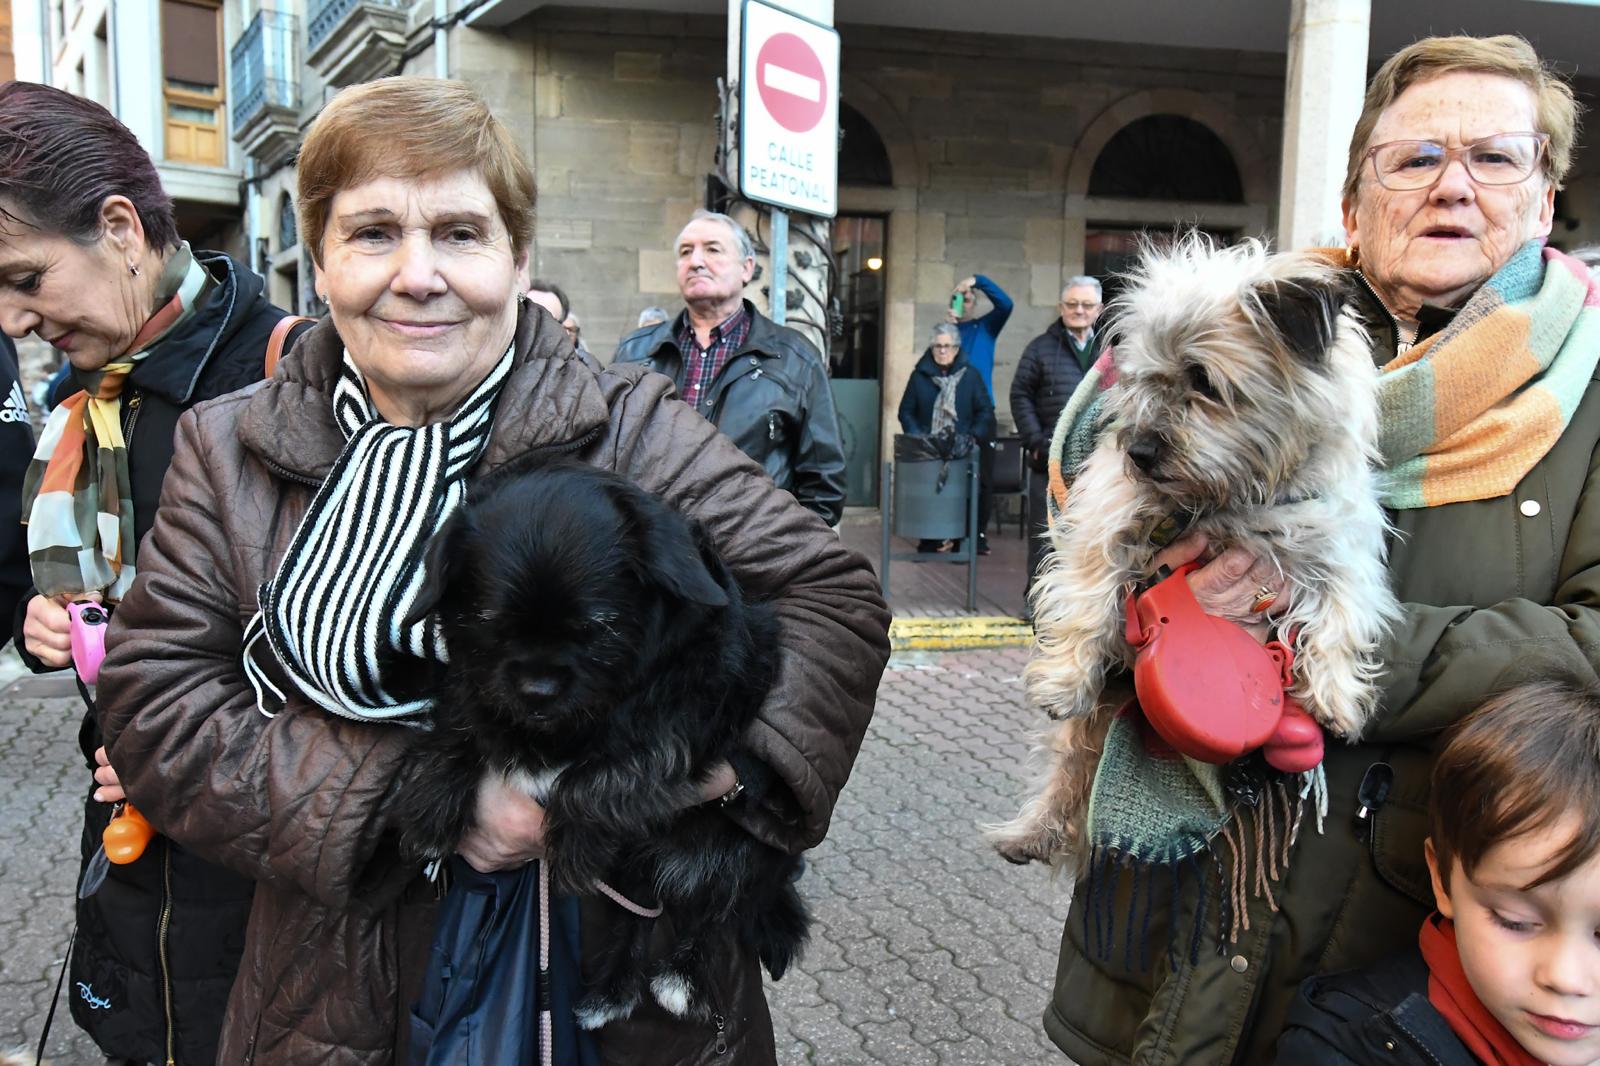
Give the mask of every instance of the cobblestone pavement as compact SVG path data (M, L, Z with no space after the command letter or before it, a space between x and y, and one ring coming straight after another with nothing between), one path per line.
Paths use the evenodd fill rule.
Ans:
M825 843L813 852L802 887L817 916L813 942L798 969L769 989L783 1065L1010 1066L1067 1063L1042 1035L1040 1017L1049 992L1066 895L1040 869L1008 867L983 845L975 824L1013 813L1025 732L1035 724L1019 703L1019 680L1024 651L897 654L884 679L874 721ZM77 700L29 694L10 689L0 709L0 942L0 1050L36 1040L67 937L83 770L75 745ZM90 1066L100 1061L66 1015L64 1004L57 1016L49 1051L57 1066Z

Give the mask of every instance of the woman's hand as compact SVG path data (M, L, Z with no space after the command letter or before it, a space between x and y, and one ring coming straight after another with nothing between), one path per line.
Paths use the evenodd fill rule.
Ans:
M1265 643L1271 629L1266 610L1282 611L1287 605L1285 579L1269 561L1257 559L1247 551L1234 547L1225 550L1187 575L1187 581L1199 605L1208 614L1238 623L1260 642ZM1180 538L1155 555L1154 564L1174 569L1203 555L1208 545L1204 535L1194 534ZM1267 608L1256 609L1266 599Z
M115 803L123 801L126 797L117 772L110 766L105 746L95 749L94 756L97 766L93 775L98 787L92 795L96 801L107 803Z
M708 776L701 786L700 794L701 802L711 802L720 799L733 789L738 782L735 772L727 761L719 761L712 768Z
M68 596L52 597L35 595L28 604L23 627L24 648L33 656L47 666L58 669L72 664L70 637L70 616L65 606Z
M482 778L478 790L476 812L476 828L464 836L456 850L474 869L484 873L520 866L544 856L544 808L524 792L508 785L500 773L491 771Z

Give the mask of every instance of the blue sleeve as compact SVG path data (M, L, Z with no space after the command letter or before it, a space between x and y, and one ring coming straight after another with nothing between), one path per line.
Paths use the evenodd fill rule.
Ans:
M984 275L979 274L974 277L975 286L989 298L993 306L990 312L981 317L978 321L981 327L993 338L997 338L1011 315L1014 305L1008 294L991 279Z

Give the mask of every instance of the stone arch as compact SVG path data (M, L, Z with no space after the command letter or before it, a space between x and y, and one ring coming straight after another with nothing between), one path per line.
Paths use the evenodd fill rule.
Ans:
M895 187L920 187L926 184L927 166L921 154L921 146L912 133L910 125L891 101L859 76L844 71L841 75L841 96L874 127L888 153Z
M1174 114L1199 122L1215 133L1232 154L1240 173L1246 203L1261 204L1271 201L1270 168L1255 136L1219 100L1197 91L1182 89L1151 89L1133 93L1112 103L1086 126L1073 150L1065 178L1065 191L1070 198L1087 196L1090 178L1096 159L1113 136L1131 122L1153 115Z

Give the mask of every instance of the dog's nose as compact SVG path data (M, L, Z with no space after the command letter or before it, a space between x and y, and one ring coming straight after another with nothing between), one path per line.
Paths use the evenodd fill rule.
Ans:
M1128 446L1127 455L1143 473L1150 474L1154 469L1160 459L1162 448L1160 440L1152 435L1145 435L1137 438Z

